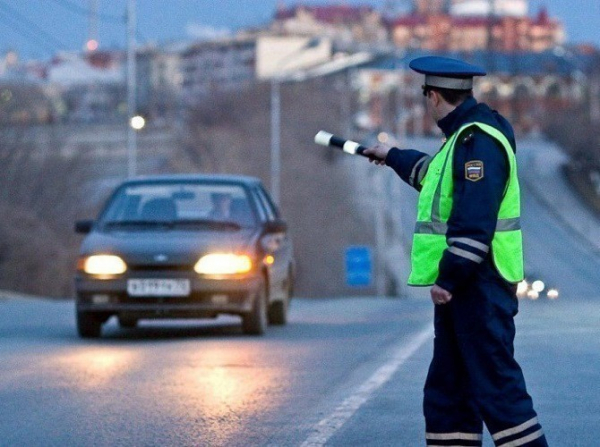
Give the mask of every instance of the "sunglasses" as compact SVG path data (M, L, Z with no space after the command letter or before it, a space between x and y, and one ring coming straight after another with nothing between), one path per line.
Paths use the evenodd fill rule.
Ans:
M422 88L423 96L428 97L429 93L432 89L429 87L431 86L423 85L420 87Z

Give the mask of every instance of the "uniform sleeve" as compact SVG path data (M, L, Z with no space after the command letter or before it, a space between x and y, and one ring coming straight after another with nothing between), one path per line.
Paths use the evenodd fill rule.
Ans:
M490 255L491 245L497 222L500 205L502 201L509 173L509 166L505 151L492 137L481 132L475 131L462 138L462 143L455 148L453 167L454 184L453 205L446 235L449 248L445 250L439 266L439 273L436 284L452 293L457 289L469 282L478 267Z
M432 157L429 155L419 151L410 149L402 150L393 147L388 153L385 161L386 165L392 168L401 178L404 181L419 191L421 190L421 181L425 175Z

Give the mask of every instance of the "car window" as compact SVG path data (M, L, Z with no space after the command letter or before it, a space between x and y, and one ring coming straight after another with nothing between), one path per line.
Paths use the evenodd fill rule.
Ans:
M168 222L172 224L197 222L228 222L236 224L241 227L252 227L256 225L256 216L250 204L247 190L240 184L221 184L184 182L174 183L154 183L129 185L120 189L111 200L100 219L102 223L120 224L133 223L155 223Z
M262 187L258 187L256 190L258 196L266 211L269 220L273 220L279 216L278 210L272 201L269 195L266 193Z
M267 216L266 211L263 204L260 199L257 193L255 188L253 188L251 192L252 197L255 204L258 215L260 221L263 222L267 220Z

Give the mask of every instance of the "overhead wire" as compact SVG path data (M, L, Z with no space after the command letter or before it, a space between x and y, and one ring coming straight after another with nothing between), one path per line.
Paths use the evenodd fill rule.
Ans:
M57 47L52 46L40 39L34 34L30 33L25 27L25 29L21 28L21 24L15 23L11 17L6 15L4 11L0 10L0 23L3 23L11 28L16 32L25 38L29 41L37 45L43 46L45 49L53 51L57 50Z
M62 49L67 47L64 43L38 26L38 25L21 14L14 8L4 2L4 0L0 0L0 11L4 11L4 16L13 22L13 29L17 30L19 28L19 33L24 34L29 34L30 38L33 37L40 44L48 49L48 43L59 49ZM41 36L38 41L36 34ZM24 24L26 28L20 28Z
M69 0L52 0L52 1L66 9L74 13L88 17L91 13L90 9L81 6L76 4ZM127 14L126 12L121 16L96 12L95 14L101 21L113 23L117 23L122 24L127 22ZM145 36L138 30L136 30L136 36L141 40L147 40Z
M69 0L52 0L52 1L66 9L76 14L88 16L90 13L89 9L76 4ZM95 13L96 16L103 21L107 22L118 23L122 23L126 22L126 13L121 16L109 14L101 13Z
M34 22L21 14L3 0L0 0L0 14L4 14L5 23L27 39L53 51L67 48L69 47L52 35L47 32ZM51 0L74 13L82 15L89 16L90 10L80 6L68 0ZM127 16L125 13L122 17L115 15L95 13L102 21L122 24L127 21ZM145 40L144 36L137 29L136 34L141 40Z

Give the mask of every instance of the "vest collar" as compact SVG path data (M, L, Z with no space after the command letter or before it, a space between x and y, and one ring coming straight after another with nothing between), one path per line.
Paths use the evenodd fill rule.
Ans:
M439 127L447 138L456 132L466 122L465 118L470 111L479 104L472 96L462 103L437 123Z

